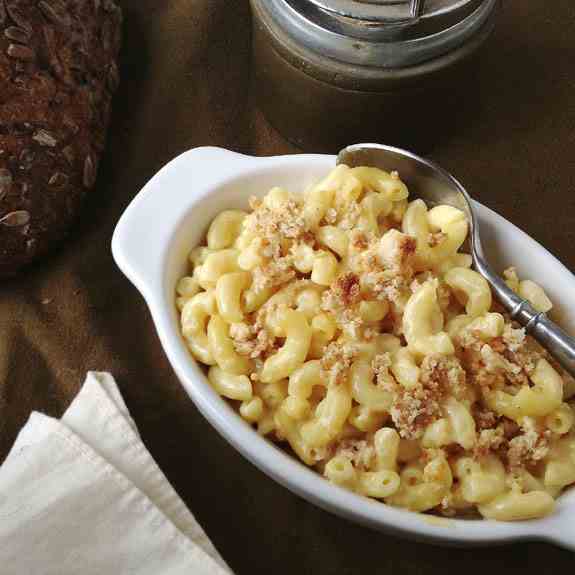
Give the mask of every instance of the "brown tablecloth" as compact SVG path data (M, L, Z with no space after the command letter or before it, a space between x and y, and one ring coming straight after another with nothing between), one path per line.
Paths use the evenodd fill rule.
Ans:
M427 574L454 572L493 573L518 569L527 574L549 567L566 570L575 565L574 555L545 544L522 544L482 550L452 550L395 539L358 527L313 507L270 480L233 450L204 420L180 386L164 356L142 298L114 266L109 247L113 226L132 197L162 164L189 147L210 144L261 155L297 152L269 126L253 104L250 65L250 14L247 0L125 0L125 37L122 58L123 81L115 103L109 143L97 185L70 240L52 256L17 279L0 284L0 462L33 408L59 416L78 390L87 369L109 370L116 375L129 407L150 450L227 561L238 574L398 573ZM575 4L572 0L536 1L515 0L506 2L498 27L485 52L479 76L479 105L458 123L457 132L446 134L428 154L469 184L479 199L524 229L575 270L575 63Z

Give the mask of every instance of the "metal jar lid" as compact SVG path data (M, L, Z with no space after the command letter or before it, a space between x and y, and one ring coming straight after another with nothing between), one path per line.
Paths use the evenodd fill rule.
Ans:
M440 56L457 48L469 41L492 17L499 0L264 0L258 3L274 24L303 48L344 63L379 68L401 68L415 65Z

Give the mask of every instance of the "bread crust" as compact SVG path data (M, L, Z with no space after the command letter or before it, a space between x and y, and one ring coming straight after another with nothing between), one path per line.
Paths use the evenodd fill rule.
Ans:
M12 275L48 250L66 234L79 210L83 197L95 184L99 160L103 150L113 94L119 83L117 59L120 48L122 13L113 0L0 0L0 277Z

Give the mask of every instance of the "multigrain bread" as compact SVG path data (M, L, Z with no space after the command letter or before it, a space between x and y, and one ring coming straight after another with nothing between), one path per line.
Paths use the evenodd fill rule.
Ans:
M25 265L44 253L65 235L78 211L85 193L94 186L110 113L112 95L119 82L117 62L121 35L121 11L113 0L0 0L0 277L14 274Z

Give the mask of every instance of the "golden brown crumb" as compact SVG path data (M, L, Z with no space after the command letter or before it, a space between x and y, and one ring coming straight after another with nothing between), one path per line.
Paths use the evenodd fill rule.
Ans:
M426 389L419 385L411 389L399 388L390 410L390 414L400 436L405 439L417 439L421 437L425 428L439 417L441 413L441 406L435 394L432 390Z
M521 432L519 425L514 421L506 417L502 417L502 425L505 438L509 440L517 436Z
M393 392L397 391L397 383L389 370L392 362L390 354L386 352L375 356L372 362L371 366L375 374L377 386L385 390Z
M438 397L442 396L447 393L460 400L468 397L469 389L466 382L466 374L459 361L455 356L447 356L439 354L434 354L425 357L421 365L421 371L420 380L424 387L437 392Z
M411 277L413 273L412 261L417 245L416 239L411 236L402 233L396 230L391 230L383 235L379 243L378 255L385 268L392 270L396 274Z
M503 340L506 346L509 350L513 352L517 352L525 343L525 328L514 328L511 323L506 323L504 327Z
M359 204L355 202L346 207L346 208L342 218L338 224L340 228L348 230L352 229L356 224L361 214L361 210Z
M361 293L359 279L354 273L349 272L340 276L331 287L322 294L321 308L325 311L332 313L334 316L340 329L341 329L350 336L355 338L360 337L359 331L363 323L357 304L361 301Z
M363 285L365 289L370 291L377 299L383 300L387 300L395 306L401 313L410 294L410 290L408 280L401 276L390 276L389 271L382 272L372 272L365 274L362 278Z
M296 239L308 231L307 225L302 215L302 208L294 199L289 198L277 208L272 209L259 200L253 203L250 200L250 205L254 211L247 217L245 225L247 230L267 239L274 242L283 237L288 238Z
M438 285L436 290L438 303L443 312L448 309L450 305L451 301L451 292L448 286L444 282L440 281Z
M275 338L264 328L257 330L257 332L252 329L247 337L244 332L239 333L237 334L230 329L230 335L234 341L234 347L237 353L241 355L256 358L260 357L273 348Z
M443 399L450 394L462 399L468 392L465 379L465 373L458 361L457 358L436 354L425 357L422 363L419 384L413 388L400 388L393 403L390 413L401 437L408 439L416 439L421 437L425 428L431 423L441 416Z
M350 242L352 249L359 251L365 251L368 247L368 241L365 233L359 230L353 230L350 234Z
M484 429L479 432L474 450L474 457L479 458L487 455L492 451L498 451L507 441L504 435L504 430L502 425L501 425L493 429Z
M510 383L523 384L527 384L528 382L525 375L522 372L521 366L508 360L506 357L499 352L495 351L489 344L484 344L481 348L480 352L482 360L486 370L492 373L499 372L503 372Z
M521 367L526 374L531 374L535 369L536 365L541 358L545 357L552 362L554 361L544 349L530 336L526 336L522 344L518 347L514 349L508 347L504 355L511 361L521 366Z
M361 337L360 332L363 322L361 317L357 308L350 308L346 309L343 309L340 313L336 315L336 320L339 327L344 332L350 337L356 339Z
M348 343L332 342L325 349L322 357L320 361L321 367L328 375L328 384L335 385L342 383L347 375L350 367L357 354L357 351L354 345Z
M494 428L498 422L498 417L494 412L483 407L478 404L474 404L472 410L472 414L476 423L476 427L478 431L490 429Z
M328 291L323 293L322 298L322 308L326 311L336 311L353 305L360 301L360 287L359 278L353 273L349 272L340 276Z
M525 417L522 426L521 433L509 441L509 447L507 451L507 457L510 468L517 468L536 463L546 457L549 451L549 432L539 430L533 419Z
M314 233L309 230L302 233L299 239L302 242L313 247L316 243L316 237Z
M337 298L338 298L343 306L347 307L357 302L360 296L360 286L358 277L352 273L348 273L341 276L337 279L333 288Z
M372 467L375 456L375 450L373 445L373 441L369 441L365 439L345 439L340 441L336 450L335 454L341 456L345 457L350 460L355 468L359 470L367 470Z
M372 368L376 375L383 374L387 374L389 369L391 366L391 357L389 353L386 352L376 355L372 361Z
M256 291L260 291L264 289L281 285L295 278L296 273L292 266L292 260L289 256L273 260L264 265L256 267L252 272L253 280L253 286Z
M460 355L473 383L479 387L502 388L506 383L517 386L529 384L527 374L534 360L534 354L523 344L516 348L516 352L510 350L507 341L511 336L513 343L517 343L519 336L508 331L504 333L504 337L493 338L486 342L482 340L479 333L471 329L463 329L458 335L458 342L461 347Z

